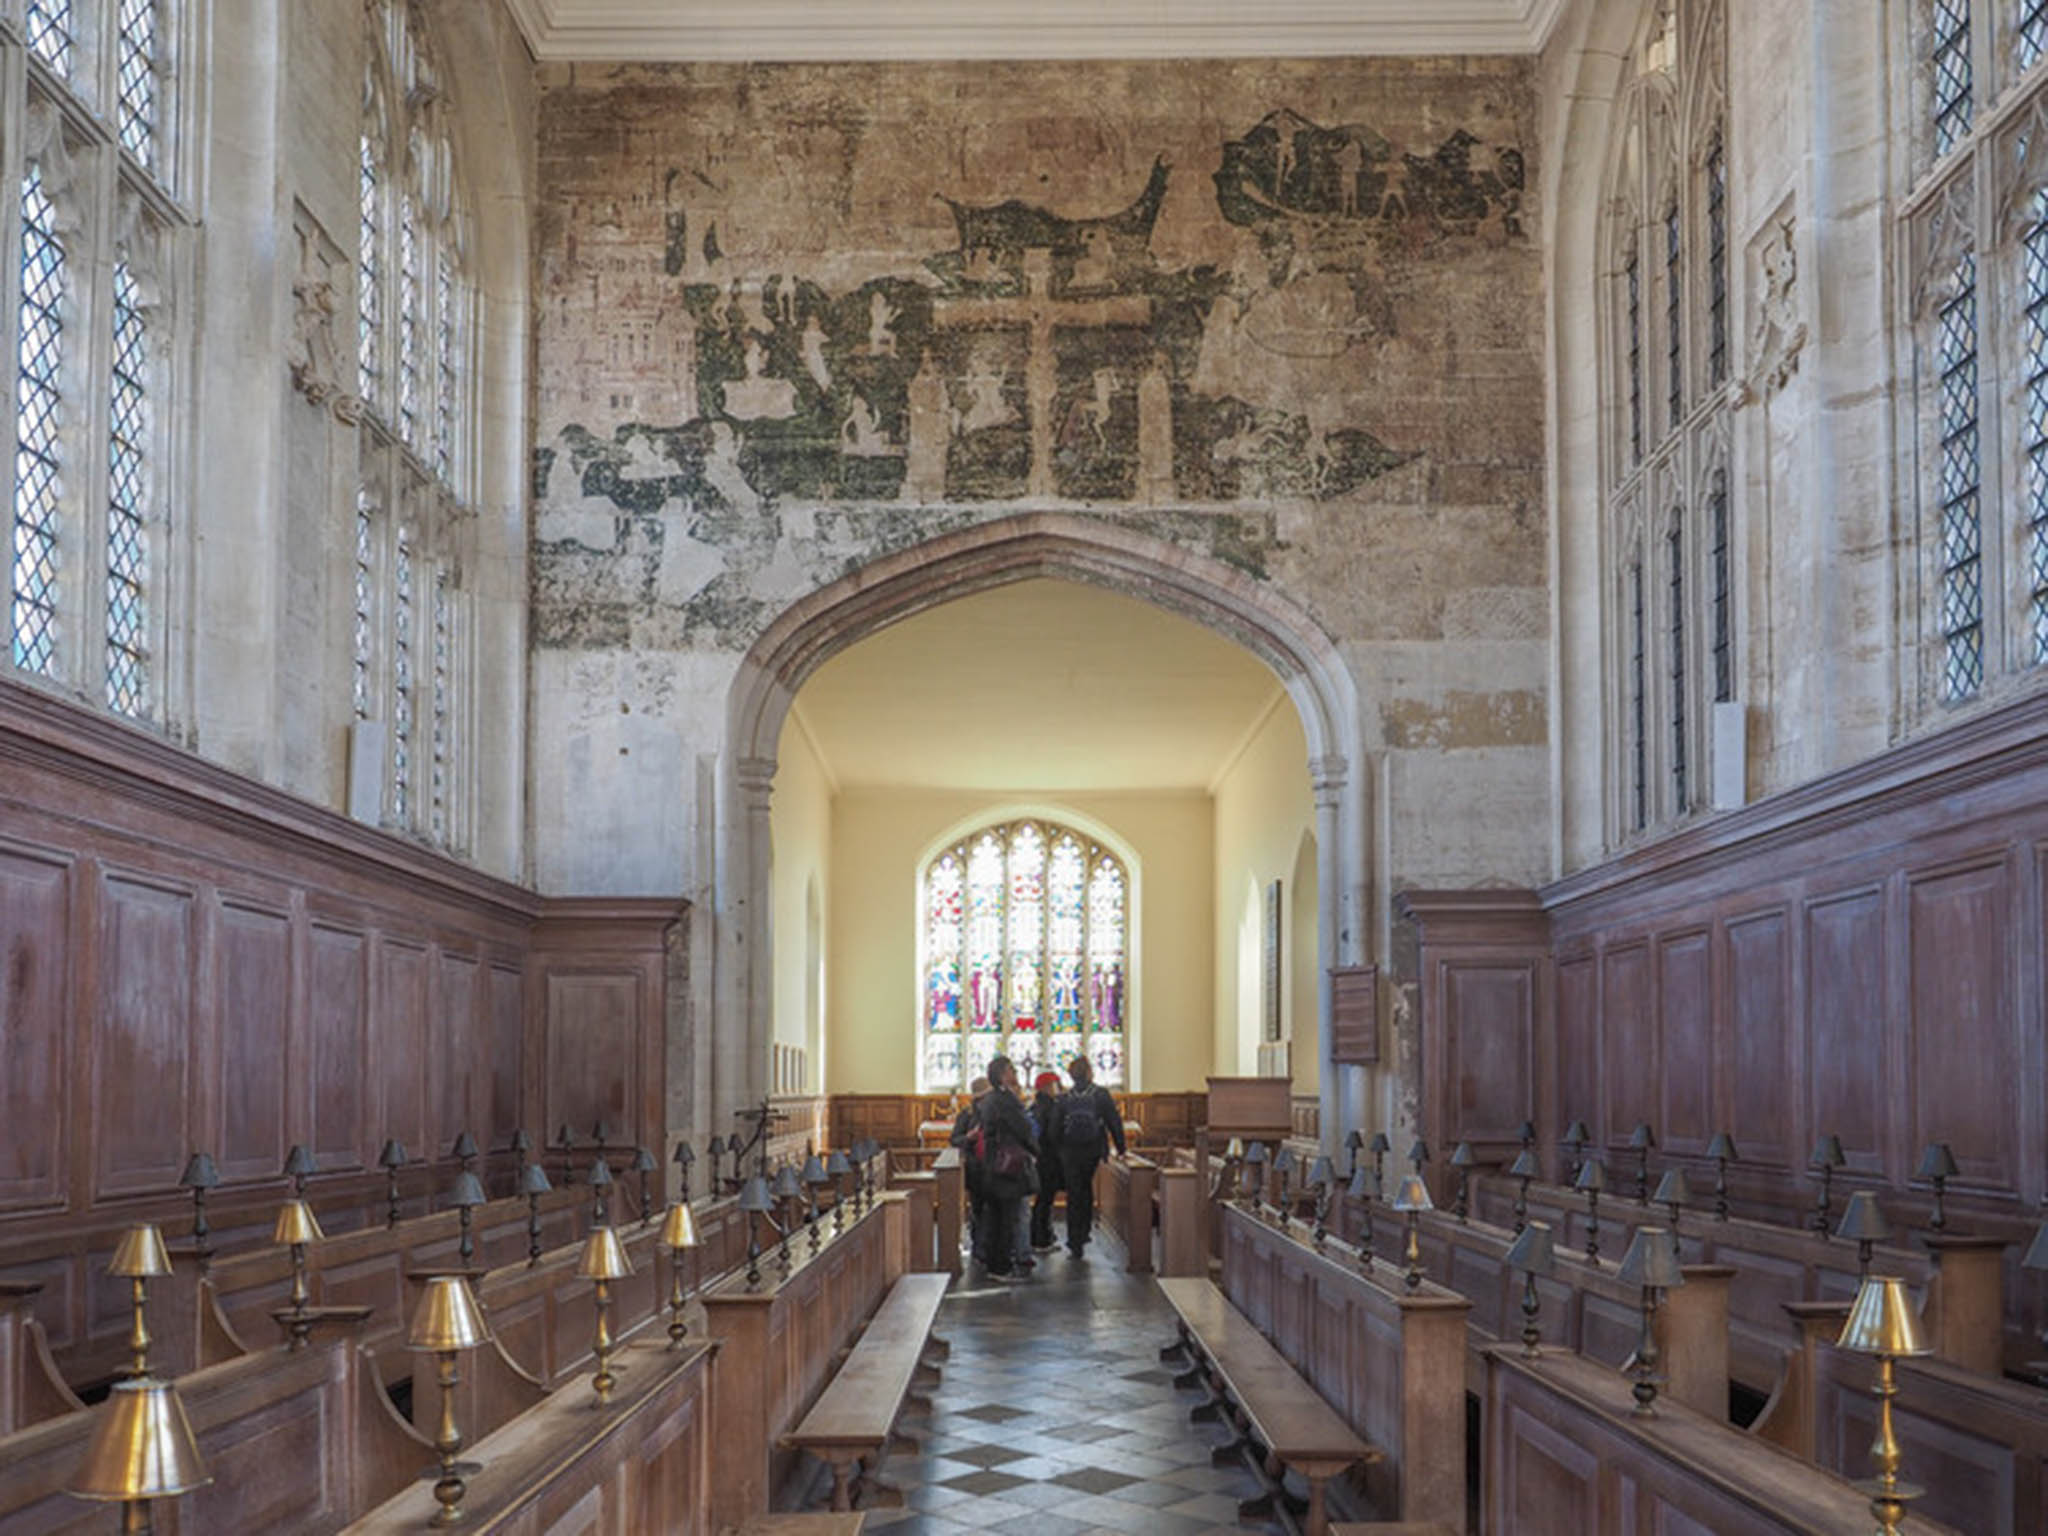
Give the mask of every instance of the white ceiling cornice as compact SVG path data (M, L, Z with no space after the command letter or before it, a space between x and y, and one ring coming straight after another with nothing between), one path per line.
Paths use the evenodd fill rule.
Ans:
M675 62L718 61L948 60L1519 54L1540 52L1567 0L988 0L964 5L960 0L506 0L534 54L542 60Z

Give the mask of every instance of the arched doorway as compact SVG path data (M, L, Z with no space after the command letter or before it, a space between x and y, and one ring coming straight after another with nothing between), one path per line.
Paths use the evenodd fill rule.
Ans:
M1233 639L1272 669L1301 718L1315 796L1318 850L1318 1020L1328 1021L1328 969L1368 959L1372 858L1368 793L1356 691L1347 664L1313 620L1278 591L1231 567L1124 528L1068 515L1028 514L940 536L857 569L792 604L764 631L739 668L729 695L727 752L721 761L711 974L692 982L697 1018L712 1020L701 1109L717 1124L765 1092L773 999L769 803L782 727L799 687L824 661L894 622L969 594L1041 576L1092 584L1158 605ZM1340 1073L1325 1061L1320 1082L1325 1127L1358 1121L1365 1088L1355 1070Z

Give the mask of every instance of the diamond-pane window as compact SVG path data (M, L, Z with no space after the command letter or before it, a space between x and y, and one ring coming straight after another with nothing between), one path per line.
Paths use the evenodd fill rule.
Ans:
M1728 487L1726 470L1715 469L1708 498L1711 529L1710 572L1712 587L1711 618L1715 700L1723 703L1733 699L1733 670Z
M413 553L408 535L401 530L398 540L394 571L392 657L392 745L391 816L401 827L409 823L412 811L413 745L415 713Z
M434 843L445 847L449 840L449 787L453 739L452 700L453 638L452 599L446 572L436 570L433 582L431 612L431 752L429 789L430 831Z
M420 240L417 203L410 193L401 196L398 232L398 412L400 435L408 445L418 447L421 424L421 383L423 367L420 328L421 287Z
M72 0L29 0L25 15L26 39L30 50L61 77L69 78L72 67L76 35L76 20Z
M1680 215L1675 203L1668 209L1665 219L1665 266L1667 407L1666 431L1676 431L1683 413L1684 392L1682 335L1683 259Z
M445 247L438 252L436 265L435 326L436 369L435 374L434 444L436 473L445 485L451 481L454 451L457 381L455 356L456 352L455 279L451 254Z
M1643 830L1648 824L1646 623L1644 581L1641 563L1637 562L1629 569L1630 637L1629 689L1632 823L1635 830Z
M368 491L358 491L355 522L354 577L352 642L352 692L354 717L360 721L370 718L372 701L371 668L373 640L374 588L373 502Z
M1632 462L1640 463L1644 453L1644 391L1642 345L1641 282L1640 265L1636 248L1632 244L1625 269L1628 389Z
M117 261L113 276L113 358L109 446L109 493L107 539L107 698L110 709L137 718L146 711L149 678L144 602L146 569L146 324L135 279L126 261Z
M1973 86L1971 52L1970 0L1931 0L1929 61L1932 73L1933 140L1936 157L1946 154L1969 134L1973 118Z
M1717 387L1726 381L1728 371L1729 317L1727 191L1726 155L1723 143L1717 135L1705 167L1706 214L1708 245L1708 341L1710 382Z
M120 0L117 96L120 143L146 167L156 169L159 139L157 65L159 42L159 0Z
M2024 311L2024 381L2021 416L2021 438L2025 461L2024 478L2029 616L2033 663L2048 663L2048 192L2035 194L2032 221L2020 242Z
M1974 256L1966 252L1953 271L1953 295L1942 305L1937 318L1937 359L1939 371L1939 544L1941 567L1939 626L1943 644L1941 693L1952 701L1975 694L1983 683L1983 594L1978 379L1977 271Z
M2014 36L2014 55L2017 68L2021 71L2029 70L2048 50L2048 0L2019 0Z
M54 207L45 191L40 167L32 163L23 182L21 205L23 241L20 272L16 474L11 551L10 653L15 667L44 676L55 672L58 640L59 470L60 371L64 336L61 310L67 279L66 252L57 238Z
M1681 813L1689 807L1685 581L1685 565L1682 527L1676 513L1667 539L1668 573L1668 639L1669 653L1671 770L1674 805Z
M376 406L383 372L383 345L382 176L373 139L366 133L361 139L359 173L359 256L358 287L359 391L365 401Z

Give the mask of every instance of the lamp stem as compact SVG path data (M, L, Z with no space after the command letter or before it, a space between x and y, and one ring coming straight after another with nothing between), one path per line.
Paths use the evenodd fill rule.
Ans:
M539 1210L539 1194L529 1192L529 1220L528 1224L529 1242L529 1267L537 1266L540 1261L542 1253L542 1231Z
M195 1187L193 1191L194 1203L194 1220L192 1232L199 1269L203 1276L209 1271L212 1252L208 1239L210 1228L206 1215L206 1190L202 1187Z
M1587 1264L1598 1267L1598 1243L1599 1225L1597 1212L1598 1190L1588 1190L1588 1232L1586 1248Z
M1525 1229L1527 1217L1527 1196L1530 1180L1528 1176L1521 1176L1518 1182L1518 1190L1514 1205L1514 1221L1513 1230L1518 1235Z
M1636 1403L1631 1415L1641 1418L1655 1417L1654 1401L1657 1394L1657 1369L1659 1354L1654 1332L1653 1317L1657 1302L1655 1288L1646 1286L1643 1291L1641 1314L1641 1331L1634 1359L1632 1394Z
M305 1244L294 1243L289 1246L294 1276L290 1298L292 1309L289 1349L295 1351L304 1347L310 1339L311 1325L307 1312L310 1297L305 1275Z
M1459 1168L1457 1192L1454 1204L1454 1216L1461 1225L1467 1223L1469 1206L1469 1168Z
M1893 1356L1881 1354L1877 1357L1877 1382L1874 1390L1878 1401L1877 1427L1871 1450L1875 1473L1871 1508L1882 1532L1889 1533L1899 1530L1905 1514L1905 1501L1901 1496L1898 1473L1903 1457L1894 1431L1892 1401L1897 1393Z
M1526 1355L1531 1358L1539 1356L1540 1332L1537 1323L1540 1301L1534 1271L1525 1272L1525 1284L1521 1307L1525 1320L1521 1335Z
M437 1354L437 1376L440 1392L440 1414L435 1446L440 1458L440 1475L433 1488L433 1495L440 1507L429 1522L434 1527L455 1525L461 1518L459 1507L466 1491L464 1482L458 1471L456 1457L464 1442L455 1420L454 1392L459 1380L456 1351L444 1350Z
M1725 1222L1729 1215L1726 1178L1727 1162L1725 1158L1717 1158L1715 1191L1716 1203L1716 1220Z
M671 1350L680 1349L685 1341L687 1330L683 1316L686 1299L683 1281L684 1249L671 1249L671 1290L669 1300L671 1319L667 1330Z
M459 1252L464 1268L470 1267L474 1256L474 1245L472 1223L472 1208L465 1204L460 1209L460 1233Z
M616 1379L610 1369L610 1357L613 1351L613 1344L608 1317L611 1300L608 1280L598 1279L594 1283L596 1316L594 1347L597 1369L593 1382L597 1403L601 1406L608 1405Z
M134 1499L123 1501L121 1530L124 1536L152 1536L155 1530L150 1499Z
M387 1170L387 1228L395 1228L401 1220L399 1185L396 1166Z
M1329 1190L1326 1184L1318 1189L1315 1208L1315 1222L1312 1239L1314 1250L1320 1253L1324 1250L1327 1234L1326 1222L1329 1200Z
M1832 1167L1824 1161L1821 1166L1821 1187L1813 1221L1813 1230L1823 1236L1827 1234L1830 1226L1829 1215Z
M132 1293L132 1313L129 1343L131 1354L130 1376L139 1378L148 1375L148 1348L151 1341L146 1322L146 1279L134 1275L131 1279Z
M1930 1223L1932 1230L1940 1233L1946 1226L1944 1205L1945 1185L1945 1177L1937 1176L1932 1180L1934 1192L1933 1210Z
M1407 1214L1406 1249L1405 1255L1407 1268L1404 1277L1404 1286L1409 1292L1418 1290L1421 1280L1419 1240L1419 1214L1412 1210Z

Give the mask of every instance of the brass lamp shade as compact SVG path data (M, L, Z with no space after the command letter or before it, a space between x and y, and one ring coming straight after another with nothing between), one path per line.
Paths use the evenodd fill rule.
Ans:
M467 1281L461 1276L437 1276L429 1279L409 1324L407 1346L409 1350L437 1352L463 1350L479 1347L487 1337L487 1329Z
M649 1150L644 1147L636 1147L634 1156L630 1166L632 1171L639 1173L650 1173L658 1171L659 1166Z
M1554 1269L1554 1234L1548 1223L1531 1220L1524 1228L1506 1254L1505 1261L1510 1268L1530 1275L1550 1275Z
M671 1159L680 1167L685 1170L691 1167L694 1163L696 1156L688 1139L679 1140Z
M1469 1142L1460 1140L1450 1157L1449 1162L1450 1167L1463 1169L1470 1168L1477 1165L1477 1157Z
M550 1193L553 1187L541 1163L536 1161L527 1163L522 1173L518 1193L529 1196L536 1196Z
M115 1383L95 1424L83 1461L68 1490L76 1496L94 1501L133 1501L175 1496L211 1481L179 1397L170 1383L144 1376Z
M1655 1148L1657 1143L1653 1128L1646 1122L1639 1122L1632 1132L1628 1144L1631 1149L1642 1150Z
M746 1180L739 1199L739 1209L751 1213L767 1213L773 1210L773 1199L767 1180L757 1173Z
M2037 1230L2021 1261L2021 1267L2033 1270L2048 1270L2048 1222L2044 1222Z
M695 1248L700 1244L692 1207L680 1201L669 1206L664 1217L660 1238L663 1245L673 1250Z
M1362 1164L1353 1174L1346 1192L1350 1197L1362 1199L1372 1195L1372 1182L1370 1169Z
M459 1134L452 1148L452 1155L459 1159L472 1159L479 1155L478 1145L469 1131L465 1130Z
M1536 1140L1537 1130L1533 1121L1525 1120L1518 1128L1516 1134L1519 1141L1524 1147L1528 1147Z
M222 1180L213 1158L207 1152L193 1152L179 1180L179 1187L191 1189L211 1189L218 1186Z
M1924 1149L1916 1170L1916 1178L1929 1180L1954 1178L1958 1176L1959 1170L1950 1147L1946 1142L1932 1142Z
M1355 1128L1345 1136L1344 1147L1353 1152L1364 1149L1365 1139L1362 1132Z
M824 1162L813 1152L806 1159L800 1176L803 1183L812 1186L822 1185L830 1181Z
M1229 1141L1225 1150L1225 1157L1231 1160L1239 1160L1243 1158L1245 1149L1242 1139L1234 1136Z
M1419 1175L1412 1174L1401 1177L1393 1199L1390 1203L1393 1210L1404 1213L1429 1211L1435 1208L1427 1187Z
M610 1186L614 1181L607 1161L601 1157L593 1161L588 1178L588 1182L592 1188L602 1188Z
M107 1273L112 1276L135 1279L166 1276L172 1272L169 1258L158 1228L152 1224L142 1224L127 1230L120 1240L109 1264Z
M1845 1165L1846 1159L1839 1136L1831 1133L1821 1137L1816 1143L1810 1158L1810 1167L1841 1167Z
M1605 1189L1604 1165L1598 1158L1585 1160L1581 1167L1574 1186L1581 1191L1599 1192Z
M295 1144L290 1148L282 1171L285 1175L300 1178L311 1176L318 1171L315 1157L302 1145Z
M513 1133L508 1144L509 1150L522 1155L529 1153L533 1150L534 1144L530 1133L523 1128L517 1128Z
M1684 1284L1684 1275L1667 1229L1654 1226L1641 1226L1636 1229L1617 1273L1617 1278L1622 1284L1666 1291Z
M1330 1159L1326 1156L1317 1156L1311 1165L1307 1178L1307 1186L1313 1189L1324 1189L1330 1186L1334 1178L1334 1170Z
M1524 1148L1507 1168L1506 1173L1512 1177L1533 1179L1541 1176L1541 1165L1531 1149Z
M1659 1204L1683 1206L1690 1202L1691 1192L1683 1170L1675 1167L1667 1170L1662 1176L1652 1199Z
M1930 1349L1919 1314L1914 1309L1904 1280L1900 1277L1871 1275L1863 1279L1849 1317L1837 1341L1837 1348L1868 1354L1895 1357L1926 1355Z
M1431 1161L1431 1152L1425 1140L1418 1137L1411 1146L1408 1153L1408 1160L1419 1168Z
M785 1164L778 1172L772 1184L772 1193L777 1200L801 1198L803 1190L795 1165Z
M1583 1145L1591 1140L1591 1133L1583 1120L1574 1120L1568 1128L1563 1138L1564 1145L1576 1148Z
M1270 1161L1264 1142L1255 1140L1246 1147L1243 1156L1243 1162L1256 1166L1264 1166Z
M1283 1143L1278 1152L1273 1158L1271 1165L1274 1171L1280 1173L1290 1172L1295 1166L1295 1157L1291 1147Z
M1383 1154L1391 1150L1391 1142L1386 1132L1382 1130L1374 1133L1366 1149L1377 1154Z
M1734 1162L1739 1160L1737 1149L1731 1135L1726 1130L1715 1133L1707 1146L1705 1155L1712 1159Z
M324 1234L306 1200L295 1198L286 1201L279 1210L272 1236L273 1243L280 1245L302 1245L324 1240Z
M629 1257L615 1230L610 1225L593 1228L588 1237L578 1267L578 1274L583 1278L608 1281L626 1278L635 1273Z
M826 1163L826 1172L829 1179L835 1180L851 1172L852 1166L845 1152L839 1150L835 1150L830 1153Z
M388 1170L404 1166L409 1162L409 1155L402 1141L393 1138L387 1140L382 1147L378 1160L378 1165Z
M464 1171L457 1175L447 1198L450 1207L461 1208L476 1207L487 1203L488 1197L478 1176L474 1172Z
M1858 1191L1851 1194L1836 1235L1846 1240L1873 1243L1888 1241L1894 1234L1882 1212L1875 1194L1869 1191Z

